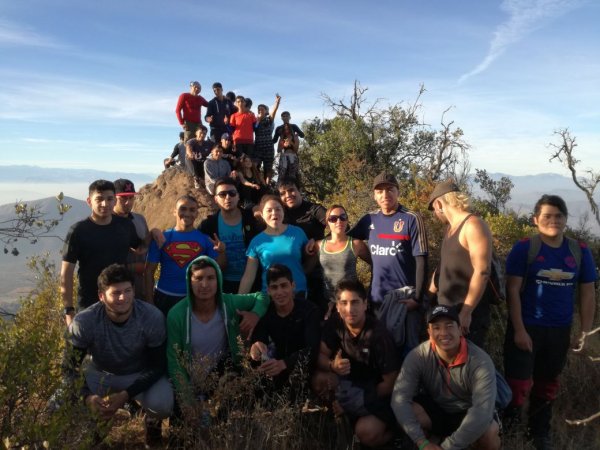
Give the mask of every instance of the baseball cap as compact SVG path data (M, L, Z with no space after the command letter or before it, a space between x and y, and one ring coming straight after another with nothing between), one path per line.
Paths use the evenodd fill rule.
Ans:
M379 185L386 184L396 186L394 187L399 188L399 185L394 175L390 173L384 172L381 173L375 177L373 184L373 189L376 189Z
M136 195L134 184L130 180L124 179L119 179L114 182L115 190L115 196L131 196Z
M431 323L435 321L441 317L445 317L450 319L460 324L458 313L456 307L443 305L438 305L429 311L427 323Z
M221 139L226 139L231 140L231 138L229 134L230 133L224 133L221 135Z
M190 86L196 86L200 88L201 86L199 82L197 81L191 81L190 84Z
M456 192L460 191L460 190L456 183L452 179L448 179L437 184L434 189L429 198L428 207L429 210L434 210L432 205L433 201L442 196L450 192Z

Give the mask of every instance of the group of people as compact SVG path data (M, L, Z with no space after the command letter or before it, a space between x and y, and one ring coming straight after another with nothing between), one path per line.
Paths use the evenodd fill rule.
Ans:
M194 81L190 84L190 91L180 94L175 110L177 118L183 130L170 156L164 160L165 168L178 164L185 168L194 178L195 187L204 186L210 195L214 195L214 181L221 177L230 177L235 180L243 200L241 205L247 208L257 205L274 179L275 150L273 145L277 145L278 164L277 173L280 178L288 177L299 178L299 161L298 156L299 140L304 137L302 130L295 124L290 123L291 115L287 110L281 113L282 126L274 127L276 115L282 98L277 93L272 108L260 103L255 114L251 109L252 99L229 92L225 94L221 82L215 82L212 86L215 97L210 102L200 95L201 87L200 82ZM206 107L204 117L210 131L202 122L202 107Z
M433 190L427 207L447 226L441 246L440 264L429 277L427 232L421 215L398 204L400 186L393 174L383 172L373 180L373 197L380 209L366 214L352 227L343 205L324 207L304 199L296 179L283 177L277 181L276 194L263 195L257 207L258 216L241 207L238 181L228 176L215 179L212 189L218 210L194 226L198 216L198 201L191 195L182 196L174 204L175 228L150 231L143 218L131 211L136 192L130 180L96 181L89 188L90 217L73 225L66 239L61 274L61 289L73 352L67 373L71 379L83 369L85 377L82 400L102 417L109 417L127 402L140 401L150 417L185 416L187 407L210 393L196 391L184 359L201 359L204 369L223 373L227 362L235 367L248 355L273 389L299 392L297 383L306 383L322 401L331 401L335 414L346 414L352 421L355 435L365 446L380 446L390 441L400 427L419 449L500 448L499 421L495 408L498 375L486 350L486 334L490 324L490 300L487 295L492 257L492 236L486 222L469 211L469 197L451 180L440 182ZM536 203L533 218L539 234L516 243L506 262L507 300L510 315L504 348L505 376L514 395L504 414L512 423L520 419L525 398L529 397L528 428L536 449L551 449L550 423L560 375L568 352L574 300L580 300L581 331L590 331L594 318L596 269L589 247L564 235L568 211L561 197L546 194ZM371 266L370 289L366 289L357 278L357 259ZM77 309L73 305L74 264L79 263ZM300 364L308 378L291 377ZM154 281L157 266L161 271L155 286ZM83 356L92 355L86 366Z

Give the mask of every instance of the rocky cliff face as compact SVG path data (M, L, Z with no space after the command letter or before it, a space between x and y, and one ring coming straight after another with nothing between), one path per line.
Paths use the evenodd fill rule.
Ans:
M136 199L134 211L144 215L150 228L166 229L175 225L174 211L176 200L183 195L190 195L199 201L200 211L196 227L203 218L217 210L212 196L208 194L203 186L195 190L193 177L179 167L172 167L162 172L153 183L147 184L138 190L139 194Z

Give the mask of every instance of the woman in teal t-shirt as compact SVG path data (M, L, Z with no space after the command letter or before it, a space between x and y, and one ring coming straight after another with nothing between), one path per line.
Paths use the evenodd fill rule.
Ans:
M303 230L298 227L283 223L284 213L283 204L277 196L267 195L262 198L259 209L267 228L252 239L247 250L247 259L245 271L240 283L239 293L249 293L260 265L262 269L262 290L266 292L266 270L274 263L284 264L291 270L296 287L296 293L306 292L306 279L303 266L303 254L310 254L309 249L314 248L314 241L308 239Z

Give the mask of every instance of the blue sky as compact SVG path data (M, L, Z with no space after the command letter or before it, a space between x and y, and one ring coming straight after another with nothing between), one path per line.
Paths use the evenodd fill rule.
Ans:
M173 0L169 1L3 0L0 9L0 165L23 164L159 174L180 130L173 111L179 94L188 90L189 80L201 81L205 98L212 98L211 83L220 80L225 89L253 98L254 102L271 104L276 91L283 97L281 108L290 111L296 124L310 118L331 116L319 96L322 91L333 97L349 96L354 78L368 88L369 99L383 98L385 103L412 102L423 82L427 91L422 99L425 122L437 125L444 109L453 106L447 117L464 130L466 140L473 146L470 156L472 167L518 175L546 172L566 173L558 163L548 164L553 131L568 126L579 141L578 155L583 167L598 167L600 160L600 88L600 2L579 0L435 1L234 1L206 2Z

